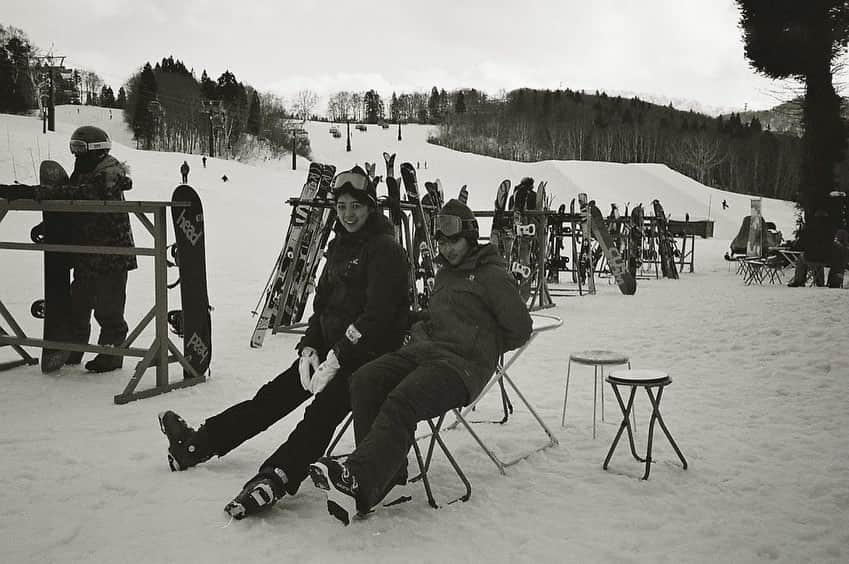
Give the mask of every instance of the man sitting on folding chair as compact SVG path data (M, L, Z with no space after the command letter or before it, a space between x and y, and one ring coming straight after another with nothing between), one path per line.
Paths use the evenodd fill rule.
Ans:
M361 367L350 378L350 394L357 447L344 462L326 456L310 466L310 474L316 486L327 491L327 507L332 515L347 525L357 513L365 514L381 500L392 486L394 477L405 464L418 422L436 417L451 409L465 405L479 394L495 370L499 355L522 346L531 336L532 321L526 306L519 294L515 279L507 272L500 254L490 245L478 246L479 227L470 208L453 198L438 213L435 235L439 245L438 270L427 318L412 326L410 342L396 352L387 354Z

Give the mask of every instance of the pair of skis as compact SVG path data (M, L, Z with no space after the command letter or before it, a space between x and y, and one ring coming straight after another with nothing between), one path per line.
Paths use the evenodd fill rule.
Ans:
M417 291L417 302L422 309L426 308L433 290L435 278L435 270L433 260L436 252L431 235L432 231L432 217L441 205L438 192L439 186L434 184L432 188L428 185L428 193L422 198L420 194L415 167L409 161L401 164L400 170L408 202L416 206L412 213L414 229L413 242L411 254L416 273L416 279L422 279L422 286L421 291Z
M262 307L252 312L259 315L250 343L253 348L262 347L267 330L283 325L289 325L301 319L309 292L318 266L319 256L329 237L335 217L335 210L328 206L317 206L312 203L327 203L330 184L335 170L335 166L312 162L309 167L306 180L297 203L293 209L283 247L277 258L271 275L266 284L261 297Z

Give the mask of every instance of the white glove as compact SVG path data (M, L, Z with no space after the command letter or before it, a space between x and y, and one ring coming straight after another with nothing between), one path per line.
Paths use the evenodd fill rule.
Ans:
M306 346L301 351L298 368L300 376L300 381L304 390L309 391L310 387L311 373L319 368L319 358L316 350L312 347Z
M333 350L330 350L325 360L317 369L310 382L310 390L313 394L317 394L323 390L336 374L340 367L339 362Z

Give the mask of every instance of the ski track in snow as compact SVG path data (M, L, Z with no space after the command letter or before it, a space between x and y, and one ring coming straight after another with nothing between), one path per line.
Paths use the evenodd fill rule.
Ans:
M468 183L472 209L489 209L499 181L530 175L548 182L558 205L586 190L606 215L610 201L648 204L656 196L674 217L705 217L709 201L717 239L696 241L696 272L677 280L640 280L636 296L624 296L602 279L596 296L556 298L556 307L544 312L564 319L562 328L542 333L509 373L561 442L500 474L464 429L446 432L444 436L473 484L472 500L430 510L418 483L399 488L389 495L412 494L412 502L382 509L344 529L326 513L323 494L308 483L262 516L228 523L222 508L300 419L301 409L227 456L183 473L170 473L155 414L172 408L194 424L246 397L292 362L296 335L269 336L263 349L251 350L247 343L255 320L250 315L284 237L290 209L282 203L299 192L308 166L302 158L294 172L283 166L253 166L210 158L204 170L197 155L135 151L116 111L111 122L101 108L58 108L57 132L43 135L36 119L0 115L0 183L33 182L34 163L49 156L72 168L66 142L77 123L107 126L115 140L114 155L130 164L135 185L129 199L169 200L185 157L193 168L188 179L200 191L206 212L209 285L214 310L212 379L202 385L121 406L112 403L132 373L130 360L120 372L96 375L74 367L46 377L35 366L0 372L0 489L6 493L0 535L4 562L332 562L787 562L845 562L849 556L849 386L849 334L846 330L849 291L745 285L721 257L748 210L749 197L707 188L660 165L567 162L515 163L451 151L425 143L428 127L404 126L401 144L394 128L352 132L352 152L327 133L328 123L307 124L316 159L332 162L341 170L363 160L376 161L383 175L382 151L398 152L397 163L420 160L419 181L441 178L448 197ZM567 359L572 351L604 347L630 354L633 367L667 370L673 379L661 402L664 419L690 465L684 472L660 429L656 428L650 480L640 481L643 469L621 441L606 472L600 468L618 426L619 411L610 388L605 391L605 422L598 421L598 439L592 440L592 368L573 364L566 427L560 427ZM29 335L41 335L41 325L28 314L29 304L41 295L41 255L0 250L0 297ZM513 394L516 411L506 425L480 424L475 427L495 449L506 455L543 443L546 437ZM152 262L144 257L129 279L127 317L132 326L153 304ZM10 212L0 225L0 240L25 241L39 214ZM459 491L459 484L437 451L431 476L437 497L443 501ZM763 214L789 236L795 217L790 204L765 199ZM642 391L636 399L638 451L645 448L649 403ZM490 393L470 418L500 419L499 394ZM145 230L133 219L137 245L151 244ZM141 381L140 390L152 383L152 371ZM170 304L179 303L179 292L171 291ZM14 358L4 347L0 360ZM347 436L339 450L352 447ZM722 198L732 206L721 212Z

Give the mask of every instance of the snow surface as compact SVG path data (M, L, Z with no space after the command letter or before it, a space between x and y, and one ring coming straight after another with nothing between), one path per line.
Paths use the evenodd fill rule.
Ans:
M344 167L366 160L382 162L381 151L398 152L398 161L421 161L420 181L441 178L449 196L468 182L473 209L489 209L497 185L504 177L547 179L557 203L567 202L583 189L607 211L610 202L645 202L658 197L672 216L706 217L710 201L717 239L696 241L696 271L677 280L640 280L636 296L625 296L602 280L597 296L556 298L557 306L544 312L562 317L563 327L542 334L509 372L561 443L500 473L463 429L447 432L446 439L473 483L472 500L432 511L417 483L395 491L413 496L413 502L379 510L345 529L325 512L324 495L308 483L265 515L229 524L222 509L300 419L300 410L223 458L183 473L170 473L155 414L173 408L194 425L252 393L291 362L295 335L269 336L263 349L250 350L251 312L281 244L290 214L284 200L300 192L308 162L299 159L297 171L288 170L288 160L256 167L212 158L204 170L197 155L136 151L116 111L111 122L101 108L59 108L56 132L45 135L34 118L0 115L0 183L33 183L38 160L50 157L72 167L66 141L76 124L95 123L108 128L116 141L114 154L132 166L134 200L169 200L184 157L191 163L190 183L197 187L205 205L210 296L215 307L213 377L202 385L117 407L111 399L125 387L132 368L95 376L76 366L45 377L35 366L0 372L0 487L4 517L0 522L0 560L11 563L76 562L629 562L846 562L849 558L849 385L848 291L745 285L721 258L749 208L749 197L707 188L660 165L571 162L516 163L456 152L425 144L428 127L404 126L398 143L397 128L352 131L352 151L328 134L328 123L307 124L316 158ZM629 354L634 367L667 370L673 378L662 403L665 421L691 466L685 472L659 429L655 432L653 469L649 481L640 481L643 469L620 443L607 473L600 468L618 425L616 401L607 389L605 419L592 440L592 373L588 367L573 366L566 428L559 427L568 354L590 348L607 348ZM33 252L0 251L0 297L29 335L41 336L41 325L28 314L29 304L41 295L41 255ZM518 410L505 426L481 424L476 429L506 454L544 442L544 434L514 398ZM127 317L133 326L153 301L152 260L140 257L141 268L130 275ZM39 214L11 211L0 224L0 240L25 241ZM787 235L793 231L794 213L790 203L764 200L764 215ZM445 500L458 486L439 454L432 470L437 495ZM644 449L649 402L642 393L637 397L638 449ZM472 418L499 417L498 393L488 395ZM133 219L138 245L151 244L145 230ZM15 358L11 349L3 348L0 361ZM138 389L154 384L150 370ZM718 205L724 197L732 207L724 213Z

